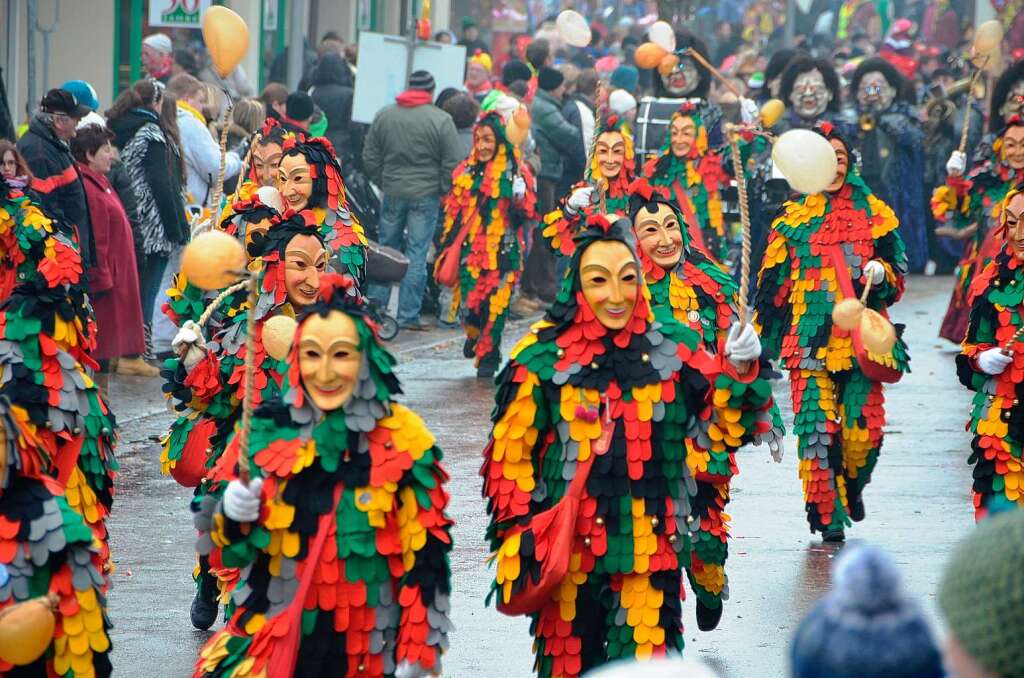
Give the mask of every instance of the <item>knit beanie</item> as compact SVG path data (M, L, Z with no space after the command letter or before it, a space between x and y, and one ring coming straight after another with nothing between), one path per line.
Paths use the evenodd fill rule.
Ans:
M418 70L411 73L409 80L409 90L416 90L433 92L436 86L435 79L428 71L422 70Z
M304 121L310 118L314 112L314 103L310 95L302 91L297 91L289 94L286 103L286 116L291 119L297 121Z
M847 547L833 568L833 588L817 602L798 627L790 646L791 674L794 678L939 678L945 675L940 654L919 605L904 592L901 575L888 555L873 547Z
M609 94L608 105L608 109L612 112L619 115L623 115L637 108L637 101L630 93L622 89L618 89Z
M169 36L163 33L154 33L143 39L142 44L148 46L157 51L169 55L173 52L173 45Z
M502 84L506 87L517 81L529 81L532 76L530 69L524 62L517 60L510 60L503 65L502 72Z
M639 72L637 68L631 65L619 65L612 73L610 77L610 86L613 88L626 90L627 92L632 93L636 91L639 81Z
M946 566L940 585L938 599L950 631L971 658L989 672L1005 677L1024 676L1024 551L1024 511L1011 509L1004 513L989 516L967 538L960 542Z
M561 72L554 68L548 67L542 67L538 74L538 88L544 91L549 92L559 87L564 82L564 77Z

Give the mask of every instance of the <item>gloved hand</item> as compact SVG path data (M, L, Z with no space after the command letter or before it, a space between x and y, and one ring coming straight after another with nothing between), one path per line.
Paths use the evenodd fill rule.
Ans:
M742 124L750 124L756 122L760 116L760 111L756 103L752 100L745 97L740 97L740 116Z
M1013 361L1013 356L1003 353L1002 348L992 348L983 352L978 356L977 361L978 367L987 374L995 376L1001 374Z
M527 187L525 179L521 176L518 175L514 177L512 184L512 196L514 200L518 201L523 199L526 194Z
M223 511L225 516L237 522L253 522L259 518L261 502L260 495L263 479L254 477L247 486L239 480L232 480L225 491L223 499Z
M731 326L728 332L725 344L725 355L736 367L741 363L758 359L762 351L761 343L756 331L752 324L741 325L737 323Z
M876 285L884 281L885 277L885 269L883 264L876 260L870 260L864 267L864 275L871 280L872 285Z
M422 666L419 662L411 663L407 660L403 660L396 669L394 675L395 678L422 678L432 674ZM440 675L438 672L433 675Z
M769 440L768 445L769 445L770 453L775 463L781 463L784 455L784 438L780 435Z
M965 153L958 150L954 150L947 161L946 166L947 175L957 177L963 176L966 170L967 157Z
M575 189L571 194L567 201L567 206L574 214L592 205L593 199L594 187L587 186Z
M201 326L191 320L186 320L176 334L171 343L172 349L181 360L186 370L190 371L206 354L206 345Z

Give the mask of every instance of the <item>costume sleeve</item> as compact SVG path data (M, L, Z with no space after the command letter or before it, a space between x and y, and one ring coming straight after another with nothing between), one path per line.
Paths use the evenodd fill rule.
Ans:
M567 203L568 199L575 189L590 186L586 183L582 182L572 187L567 194L560 199L557 207L543 217L543 221L540 225L542 239L557 253L566 257L571 256L575 248L573 237L581 227L586 217L585 211L578 212L570 208Z
M976 361L980 353L997 346L996 330L999 326L999 311L988 298L988 290L998 276L998 263L994 261L989 263L972 285L970 293L971 302L969 323L965 339L960 352L956 359L958 377L961 383L970 390L981 391L991 376L978 369Z
M930 202L932 214L937 224L951 226L959 230L965 228L975 221L973 191L973 181L961 177L947 176L946 183L934 189Z
M872 236L874 240L874 259L881 262L885 269L885 278L881 283L873 285L869 297L869 304L877 308L887 307L895 303L901 298L905 288L905 277L908 271L908 263L905 245L898 231L898 221L892 209L872 196L868 197L872 213ZM854 281L856 290L862 289L860 281Z
M920 148L925 136L920 124L908 115L901 112L882 114L879 119L879 125L890 137L894 138L898 146Z
M764 356L770 359L777 358L781 351L782 341L791 323L792 307L788 302L793 282L792 263L786 238L776 230L771 230L758 277L758 284L754 303L755 323L761 338Z

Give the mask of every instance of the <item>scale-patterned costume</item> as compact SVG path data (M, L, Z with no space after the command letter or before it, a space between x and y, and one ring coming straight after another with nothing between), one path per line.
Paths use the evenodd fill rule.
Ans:
M683 253L677 266L669 271L652 261L642 250L638 252L645 281L649 289L653 308L669 308L675 320L698 334L703 348L713 354L722 355L729 327L738 321L736 302L737 284L705 254L692 248L687 232L683 230ZM691 514L694 519L690 524L691 554L687 568L691 586L702 604L708 608L718 608L728 597L727 578L724 573L728 554L729 518L725 511L730 498L730 481L739 471L735 456L739 446L730 444L711 452L712 460L706 469L690 468L696 481L697 493L691 497ZM781 417L773 398L769 398L757 416L766 423L756 426L764 435L754 436L757 442L767 442L774 452L779 449L784 432ZM682 226L685 222L672 200L642 179L633 185L634 201L633 214L653 200L668 201Z
M858 296L863 289L863 268L871 259L883 263L885 280L871 288L867 306L882 312L902 296L907 263L895 216L889 207L873 196L852 167L843 186L837 193L808 195L787 202L772 227L759 277L756 314L766 357L780 360L781 366L789 371L800 462L799 467L811 532L835 532L864 517L862 492L869 481L882 445L885 416L882 384L868 380L857 365L850 333L832 325L832 310L844 298L837 281L837 266L845 266ZM909 358L901 339L893 351L901 370L906 371ZM845 261L836 262L827 253L829 245L840 245Z
M298 336L293 344L286 392L282 400L267 404L254 415L249 458L252 477L263 477L261 518L255 523L238 523L224 516L220 503L207 502L200 517L208 532L196 545L200 552L242 571L229 605L230 621L201 650L195 676L293 676L285 670L275 673L268 664L287 642L286 632L301 633L295 676L389 676L403 660L440 673L441 654L447 647L450 577L448 561L451 540L440 448L420 418L392 399L402 391L392 370L396 360L378 343L360 300L346 296L354 288L339 285L307 313L343 311L357 323L363 367L351 400L339 409L323 413L308 399L298 378ZM218 481L234 479L239 448L236 435L215 471ZM317 533L327 535L320 556L311 563Z
M0 419L4 433L0 449L0 562L12 577L0 590L0 609L50 593L60 601L52 645L35 664L17 669L0 660L0 676L13 675L107 676L111 673L105 599L110 558L105 523L113 496L115 422L90 375L97 366L88 354L95 343L95 327L81 277L81 260L73 243L25 196L0 182L3 198L0 217Z
M993 142L993 154L990 159L974 168L966 178L948 177L945 185L936 188L931 199L931 209L937 224L951 226L960 230L977 223L977 230L965 240L964 251L956 269L955 284L949 306L940 329L940 336L957 344L963 341L968 326L970 311L969 295L975 278L1001 250L1002 241L993 235L998 228L1004 198L1010 190L1024 185L1024 174L1009 167L1001 158L1004 129ZM1013 116L1008 126L1024 125L1019 117Z
M976 520L982 520L992 509L1007 505L1024 506L1024 409L1018 405L1024 394L1024 340L1015 335L1024 324L1024 263L1015 257L1011 246L1004 244L1004 249L975 280L971 293L970 323L957 364L959 378L964 385L975 392L967 428L974 436L968 463L973 465L973 500ZM977 368L976 359L985 350L998 347L1011 348L1014 361L999 375L988 375Z
M770 386L752 369L741 379L728 362L703 350L698 333L675 322L666 308L652 312L644 285L626 328L611 333L598 320L581 294L579 272L580 256L591 243L608 239L633 245L632 226L627 218L610 225L602 216L594 216L580 237L561 293L546 315L519 344L498 379L494 425L481 472L491 521L487 534L497 559L494 594L506 601L539 573L537 555L547 548L535 540L533 530L518 531L532 516L553 507L564 494L580 462L587 459L602 430L601 417L608 417L616 423L608 451L595 461L585 484L574 532L569 571L549 600L531 619L531 633L535 636L536 670L540 676L577 676L597 665L622 657L646 658L682 648L682 569L690 558L688 533L695 473L715 472L726 446L737 445L760 431L756 411L770 400ZM715 590L723 585L721 569L705 568L704 589Z
M495 366L500 362L501 341L511 298L523 269L524 226L531 220L537 220L533 174L522 160L519 149L507 139L503 121L496 112L484 114L474 128L485 126L493 131L497 144L495 156L487 162L478 161L475 150L454 170L452 188L443 201L445 215L440 247L449 247L468 219L470 225L461 249L459 282L451 306L463 308L463 323L467 338L467 348L473 348L476 366L487 360ZM527 187L524 199L514 200L512 193L513 179L522 175Z
M644 167L643 174L652 185L666 187L684 215L692 245L718 261L725 261L727 253L727 242L721 196L721 191L729 186L730 179L724 169L721 156L715 152L709 152L707 132L703 123L698 105L689 102L684 104L672 115L672 122L683 117L691 118L696 126L696 139L686 158L678 158L671 150L671 137L667 134L660 155L650 159Z

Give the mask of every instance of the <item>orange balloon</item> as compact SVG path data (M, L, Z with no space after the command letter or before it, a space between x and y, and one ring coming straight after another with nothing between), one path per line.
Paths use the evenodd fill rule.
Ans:
M643 44L635 51L635 62L638 67L648 69L656 68L668 54L664 48L652 42L648 42Z
M661 75L667 76L675 69L679 62L679 58L674 54L667 54L660 62L658 66L658 70Z
M45 596L20 603L4 610L0 615L0 659L14 665L30 665L44 653L52 641L56 622L53 612L56 602L56 596L51 599Z
M244 271L246 267L246 255L242 244L234 237L222 231L207 231L195 237L184 249L181 262L181 271L187 281L204 290L217 290L225 288L238 281L240 271Z
M204 13L202 19L202 30L203 38L215 70L221 78L225 78L233 72L247 52L249 43L249 32L246 23L237 13L223 6L216 5L208 8Z

